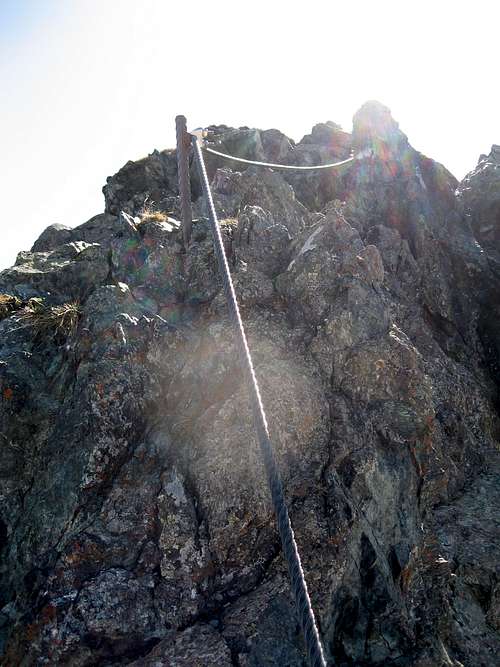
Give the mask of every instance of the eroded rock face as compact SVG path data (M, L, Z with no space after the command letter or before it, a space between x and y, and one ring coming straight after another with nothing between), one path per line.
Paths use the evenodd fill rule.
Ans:
M211 145L241 157L301 164L347 158L352 148L362 156L340 175L282 174L209 159L213 192L309 587L330 664L377 666L491 665L497 656L499 622L497 488L499 318L495 318L500 282L492 259L496 237L483 236L499 183L494 154L459 186L446 169L414 150L384 105L369 102L356 114L352 138L333 123L319 124L296 145L278 131L210 127ZM183 248L180 228L172 221L133 218L148 200L167 212L178 210L173 153L167 151L127 165L105 185L106 212L75 229L52 225L0 278L0 291L16 302L0 320L0 633L3 665L101 665L298 667L306 664L249 408L204 211L194 183L196 221L190 248ZM64 341L23 326L22 305L35 296L55 305L78 298L82 312L77 328Z
M465 177L458 190L458 194L470 219L476 237L486 251L499 261L500 245L500 146L494 144L489 155L481 155L477 167Z
M484 288L486 306L481 313L479 329L492 374L496 377L500 377L500 366L498 362L500 358L500 291L497 284L500 279L500 147L494 144L489 155L481 155L477 167L467 175L457 189L457 196L464 209L466 219L470 224L483 251L484 259L496 279L487 283Z
M133 215L140 211L145 205L156 206L168 211L175 203L175 196L178 192L177 177L177 161L175 149L160 152L155 151L147 157L135 162L130 161L112 177L108 177L107 182L103 189L105 200L105 213L117 216L122 210Z

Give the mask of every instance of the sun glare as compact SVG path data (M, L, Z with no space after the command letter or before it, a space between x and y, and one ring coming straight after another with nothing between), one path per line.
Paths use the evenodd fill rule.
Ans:
M491 69L498 60L489 31L495 23L496 3L475 3L473 11L462 2L309 3L305 6L257 1L245 8L232 2L213 2L210 11L200 2L182 3L86 0L69 3L45 2L2 3L0 74L6 104L1 107L0 140L2 147L1 177L6 221L0 253L0 268L12 264L17 250L29 248L42 229L54 222L75 226L103 209L101 189L107 176L117 171L125 162L174 144L174 116L182 112L191 127L220 123L238 126L277 127L297 140L315 124L331 119L350 131L352 116L364 101L375 97L389 107L413 146L445 164L459 179L476 164L478 156L498 140L498 89Z

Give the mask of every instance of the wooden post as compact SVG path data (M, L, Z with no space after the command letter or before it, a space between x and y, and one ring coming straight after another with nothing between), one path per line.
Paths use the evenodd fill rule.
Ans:
M191 235L192 220L191 193L189 167L189 159L190 139L187 130L187 122L185 116L179 115L175 118L176 124L177 156L179 190L183 231L184 247L188 247Z

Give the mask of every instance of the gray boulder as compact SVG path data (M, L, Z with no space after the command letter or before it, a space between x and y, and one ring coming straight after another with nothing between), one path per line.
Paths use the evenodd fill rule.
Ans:
M329 665L433 667L494 664L499 649L498 524L496 520L499 414L498 274L494 265L495 237L488 232L489 212L496 208L496 151L460 184L439 164L415 151L384 105L368 103L356 114L352 138L333 123L318 124L297 146L278 131L210 127L212 144L246 157L302 163L346 158L352 147L363 155L335 178L284 174L210 161L212 185L227 254L262 394L306 577ZM51 226L0 278L4 307L0 321L0 650L3 665L95 665L304 667L306 660L252 422L249 402L198 185L193 183L194 224L191 245L184 249L178 225L157 217L133 219L149 197L157 209L178 211L174 153L167 150L126 166L105 185L106 212L75 229ZM79 320L68 335L37 334L22 322L24 309L32 296L50 303L80 302Z

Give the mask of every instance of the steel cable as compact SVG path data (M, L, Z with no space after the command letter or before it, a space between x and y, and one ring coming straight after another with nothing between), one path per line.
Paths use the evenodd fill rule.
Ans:
M358 157L354 156L338 162L321 165L310 166L306 165L289 165L270 163L255 161L234 156L220 152L207 146L202 146L203 150L209 153L234 161L246 164L275 169L298 171L313 171L334 168L349 164L355 161Z
M200 144L196 136L192 136L192 143L208 207L209 217L217 259L231 318L235 327L236 339L248 385L254 420L275 512L284 555L287 563L294 597L311 667L326 667L326 662L309 596L302 566L288 512L281 479L270 439L266 417L239 309L209 184Z

